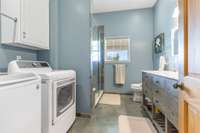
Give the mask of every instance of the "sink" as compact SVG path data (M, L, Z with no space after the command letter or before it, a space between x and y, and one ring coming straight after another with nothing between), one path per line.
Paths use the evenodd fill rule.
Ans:
M156 75L161 76L172 79L179 80L179 73L178 72L170 71L142 71L144 72Z

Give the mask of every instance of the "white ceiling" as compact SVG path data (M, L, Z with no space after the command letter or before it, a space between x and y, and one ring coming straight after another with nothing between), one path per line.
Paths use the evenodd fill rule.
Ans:
M137 9L153 7L157 1L158 0L93 0L93 4L92 5L93 7L92 12L95 13L111 12L116 11L128 10L133 9Z

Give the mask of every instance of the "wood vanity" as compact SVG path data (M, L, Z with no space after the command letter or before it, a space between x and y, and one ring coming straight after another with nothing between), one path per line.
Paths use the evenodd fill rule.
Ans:
M178 100L179 90L174 88L174 86L178 81L178 73L174 72L164 71L144 71L142 75L143 89L143 106L153 123L156 127L158 129L159 133L178 133Z

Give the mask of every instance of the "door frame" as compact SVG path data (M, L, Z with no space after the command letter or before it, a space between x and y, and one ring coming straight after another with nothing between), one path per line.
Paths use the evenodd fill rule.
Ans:
M180 10L179 19L179 74L180 82L183 81L185 76L188 75L188 0L178 0L179 12ZM182 120L188 121L186 116L189 114L185 114L189 111L187 109L187 105L184 101L184 92L180 91L179 98L179 117L178 121L179 125L179 132L182 133L187 130L187 123L183 122Z
M188 0L178 0L178 4L180 12L179 19L179 74L180 80L183 80L184 76L188 75Z

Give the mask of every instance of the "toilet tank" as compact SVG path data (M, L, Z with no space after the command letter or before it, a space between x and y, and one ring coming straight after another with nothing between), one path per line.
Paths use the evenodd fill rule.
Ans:
M41 79L37 75L29 73L25 73L27 74L19 74L3 76L0 76L0 133L41 133Z

